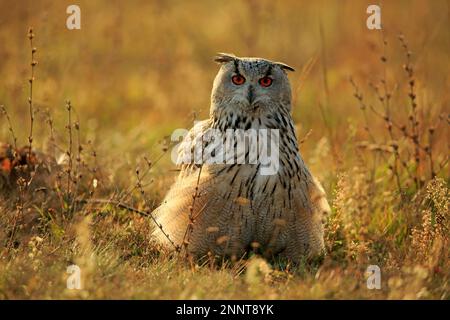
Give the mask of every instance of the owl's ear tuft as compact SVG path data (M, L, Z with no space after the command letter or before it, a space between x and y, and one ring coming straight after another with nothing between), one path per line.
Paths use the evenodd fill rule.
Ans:
M294 72L295 70L294 68L284 63L280 62L275 62L275 64L279 66L282 70L285 70Z
M215 57L214 56L214 61L220 64L227 63L233 61L234 61L238 58L233 54L225 53L217 53Z

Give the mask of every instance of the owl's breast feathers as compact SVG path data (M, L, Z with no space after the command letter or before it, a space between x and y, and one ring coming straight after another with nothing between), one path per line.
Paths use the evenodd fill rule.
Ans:
M279 253L293 260L299 260L303 256L314 256L323 252L323 215L328 213L330 209L324 192L320 184L311 174L299 154L295 134L291 120L287 118L284 130L280 130L278 142L279 155L277 172L271 175L261 175L261 164L235 163L228 157L229 163L217 161L218 157L227 160L224 150L204 152L212 140L203 138L211 130L223 124L212 119L199 122L189 132L178 147L178 164L181 168L181 172L160 206L153 213L164 232L157 228L154 233L161 242L170 245L166 235L177 245L184 245L194 256L203 256L209 252L220 255L240 255L256 242L262 253L268 255ZM246 146L244 151L246 156L252 146ZM282 114L277 121L283 123Z

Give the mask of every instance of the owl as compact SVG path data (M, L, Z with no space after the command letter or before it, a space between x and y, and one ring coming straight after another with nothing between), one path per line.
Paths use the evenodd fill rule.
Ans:
M209 118L196 123L178 146L178 163L180 172L161 204L152 214L158 226L154 231L154 237L166 247L184 250L198 259L205 256L234 257L243 257L246 253L255 251L268 258L279 256L295 262L324 254L323 219L330 209L323 189L306 166L300 154L292 116L291 91L288 72L295 70L286 64L259 58L247 58L221 53L213 59L221 66L213 84ZM269 164L248 157L263 152L261 132L266 132L270 152L276 155ZM229 138L234 134L246 137L247 132L255 132L257 137L236 151L237 141Z

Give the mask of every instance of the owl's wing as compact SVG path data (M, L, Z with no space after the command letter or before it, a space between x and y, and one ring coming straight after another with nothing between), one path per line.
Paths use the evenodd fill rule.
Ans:
M311 175L305 180L300 181L300 187L296 188L293 193L294 204L293 207L294 218L287 227L287 238L286 255L293 260L297 260L306 255L310 257L316 256L322 254L324 250L324 242L323 238L324 232L323 227L324 217L330 213L330 207L326 198L326 195L319 181Z
M179 177L171 187L160 206L154 210L152 214L160 227L156 228L154 234L160 242L172 245L174 242L177 246L181 246L188 236L186 233L191 219L195 217L207 203L207 198L203 195L211 185L211 177L206 170L202 173L199 169L185 169L192 171L189 175L185 173L185 177Z
M203 211L207 208L215 207L222 208L216 202L221 198L217 191L221 189L221 184L224 181L219 181L214 173L210 171L211 166L203 165L204 159L203 153L209 142L204 136L209 129L211 124L210 120L206 120L197 123L188 133L177 147L178 151L177 164L181 169L180 174L160 205L152 214L155 218L159 227L155 229L154 234L160 242L172 245L181 246L189 237L189 229L194 219L200 218L204 219ZM214 225L214 221L206 221L212 225ZM214 216L209 209L209 216Z

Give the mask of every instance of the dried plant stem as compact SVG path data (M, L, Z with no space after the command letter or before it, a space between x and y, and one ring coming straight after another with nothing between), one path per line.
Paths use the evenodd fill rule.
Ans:
M299 146L300 146L304 143L305 143L308 138L309 138L312 133L312 129L311 128L299 142Z
M181 251L180 250L180 247L174 243L172 239L170 237L165 231L161 223L159 223L150 211L150 209L147 198L145 194L145 192L142 186L142 182L139 169L137 169L136 171L137 181L138 179L137 186L135 186L139 189L142 196L144 200L145 205L149 208L149 210L145 212L148 214L148 215L160 230L177 252Z
M374 136L371 131L367 114L367 109L368 109L364 101L363 96L360 92L358 87L352 78L350 77L349 82L350 80L351 85L353 86L354 92L353 96L357 99L359 103L360 109L362 112L364 119L365 123L365 127L364 128L373 144L374 143L377 144L377 142ZM381 155L384 161L387 161L386 157L382 152ZM373 108L370 104L369 108Z
M420 134L417 107L415 88L414 69L411 63L411 57L412 53L409 51L408 46L405 39L403 35L399 35L399 39L403 48L405 52L406 58L406 64L404 65L404 69L408 76L408 80L409 90L408 96L410 100L411 109L411 113L408 119L410 123L411 127L412 137L412 141L414 145L414 150L415 172L414 180L417 188L421 188L422 186L420 175L421 161L420 152L421 148L420 141Z
M73 169L72 152L73 146L72 119L71 114L72 108L70 100L66 101L66 108L68 112L68 122L66 126L66 128L68 131L68 137L69 141L68 144L68 148L66 152L66 154L68 157L68 166L66 170L67 174L67 195L70 196L71 194L72 173Z
M157 164L164 156L172 146L176 144L176 142L171 142L171 143L168 147L163 149L162 153L157 157L155 161L151 162L148 158L144 157L145 161L149 164L145 170L141 175L140 178L143 179L147 176L153 166ZM137 184L128 189L122 197L122 201L123 200L127 199L137 188Z
M137 213L145 217L151 217L151 214L147 211L143 211L128 205L122 202L113 200L111 199L90 199L86 200L82 199L81 200L77 200L76 202L82 204L90 204L88 203L95 204L108 204L113 205L119 208L127 210L131 212Z
M88 140L87 143L90 148L90 154L93 159L94 165L95 166L91 169L88 165L83 163L84 167L92 174L92 184L90 184L89 195L90 197L94 197L93 196L97 187L97 184L99 180L98 174L98 168L97 153L92 144L92 141Z
M77 144L77 154L75 160L76 162L75 171L73 174L73 182L75 186L75 191L74 189L72 200L72 204L71 206L75 212L76 210L76 203L75 201L78 195L80 185L82 176L81 170L81 166L82 154L83 148L81 144L80 127L79 120L77 114L77 120L74 124L74 128L76 132ZM76 110L73 111L76 113Z
M56 158L56 155L55 150L57 147L55 138L54 133L54 125L53 127L54 122L49 110L48 109L45 111L46 117L46 123L48 124L50 131L50 146L51 146L49 151L53 158Z
M384 105L385 115L383 119L388 130L389 136L392 142L391 143L394 150L394 164L390 166L391 170L396 182L399 194L403 196L403 188L402 186L398 168L398 163L401 162L399 152L399 148L395 137L392 129L392 125L390 109L390 104L391 94L388 89L387 78L387 42L383 35L383 55L381 58L383 65L383 77L381 81L383 88L383 95L378 94L378 90L376 91L378 95L380 102Z
M198 172L198 175L191 206L189 208L189 222L186 229L183 239L183 245L185 250L185 254L189 257L188 244L189 246L190 237L192 233L193 229L194 221L195 223L194 211L196 200L199 195L198 193L201 174L202 172L203 165L200 165Z
M34 116L33 92L34 74L34 69L37 63L34 56L37 49L33 45L33 40L34 36L33 29L29 28L28 36L30 44L31 52L31 60L30 64L31 68L31 76L29 79L29 93L28 102L29 106L30 126L30 130L28 139L29 143L28 158L31 159L32 149L33 138Z
M407 74L407 79L408 91L407 96L410 102L409 113L403 124L395 121L391 109L391 98L395 88L390 88L387 76L387 42L383 35L383 53L380 58L383 64L383 74L379 84L369 83L380 103L382 111L370 104L366 105L360 92L354 81L349 79L354 89L354 95L359 102L362 111L364 116L366 128L365 129L374 145L370 145L370 150L375 150L377 156L379 151L385 151L392 154L393 159L388 159L389 168L396 183L398 190L402 196L407 196L404 186L409 187L411 181L415 186L415 190L420 190L426 183L426 179L432 179L438 175L442 167L435 165L436 151L433 150L434 137L438 123L434 126L427 127L419 123L419 117L420 115L417 103L415 75L411 60L412 55L403 36L399 36L400 41L406 56L406 62L403 67ZM371 134L369 123L366 113L366 110L370 111L373 115L382 120L387 130L387 136L390 140L383 143L389 145L384 147L376 143L375 136ZM444 118L440 115L439 122ZM363 147L368 144L362 144Z
M450 156L446 155L439 164L438 167L438 171L437 169L436 175L440 174L441 171L444 170L444 169L447 165L449 161L449 157Z
M432 128L429 128L429 143L427 147L426 146L428 157L429 155L429 162L431 177L431 179L435 178L436 174L434 170L433 153L433 139L434 131L435 131L434 127L430 127Z
M16 152L17 148L17 140L12 124L11 120L7 111L4 105L0 105L0 113L1 113L6 117L8 124L8 129L12 137L14 149L15 149L14 152Z
M15 234L17 230L17 221L19 217L23 217L24 212L24 208L25 202L24 203L25 193L25 189L27 185L27 183L25 179L21 177L20 177L17 182L19 189L18 197L16 207L16 211L14 214L13 219L13 223L11 232L10 237L8 243L8 247L10 247L13 245Z
M168 145L164 147L160 155L157 156L155 161L152 164L152 166L148 166L145 170L141 175L141 179L144 179L149 173L151 168L159 162L169 150L179 142L176 141L169 141ZM122 197L122 199L125 199L129 197L136 189L136 185L128 188L125 193ZM195 122L197 118L197 112L194 111L192 114L192 120ZM152 145L152 147L150 148L152 148L156 145Z

